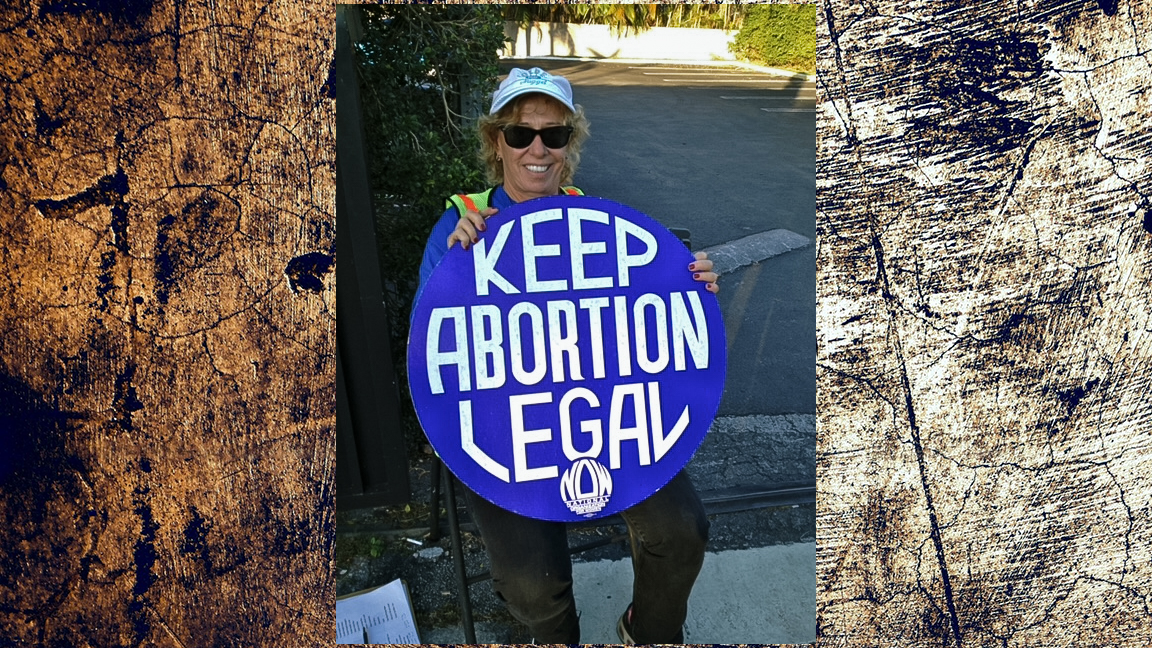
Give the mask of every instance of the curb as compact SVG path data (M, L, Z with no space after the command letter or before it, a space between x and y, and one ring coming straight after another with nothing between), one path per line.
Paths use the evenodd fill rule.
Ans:
M502 60L539 60L556 61L634 64L660 64L687 65L711 67L738 67L748 70L781 77L798 78L808 81L816 82L816 76L782 69L762 66L738 60L710 60L658 59L611 59L587 57L545 56L506 56L502 54L498 57Z
M720 270L718 274L722 276L749 265L796 250L808 247L813 242L809 238L786 229L774 229L702 249Z

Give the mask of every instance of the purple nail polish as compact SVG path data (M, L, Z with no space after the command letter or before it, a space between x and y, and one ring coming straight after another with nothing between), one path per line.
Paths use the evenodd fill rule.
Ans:
M698 273L694 273L693 277L694 279L698 279L700 278L700 274Z

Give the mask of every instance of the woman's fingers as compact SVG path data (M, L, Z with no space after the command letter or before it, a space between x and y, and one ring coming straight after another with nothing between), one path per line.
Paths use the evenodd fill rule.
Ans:
M473 242L478 240L477 230L471 221L467 218L460 218L457 223L455 230L448 236L448 248L450 249L455 242L460 242L463 248L467 250Z
M706 283L705 289L713 293L718 293L719 289L718 282L719 274L714 271L713 262L707 258L706 252L697 252L695 255L696 260L687 266L692 273L694 280Z
M471 224L475 231L479 231L481 232L485 230L485 217L477 212L469 210L465 214L461 220L465 220Z
M479 240L479 233L486 230L485 219L498 212L496 208L489 207L478 212L469 210L459 219L453 233L449 235L447 243L450 249L455 242L459 242L466 251L471 245Z

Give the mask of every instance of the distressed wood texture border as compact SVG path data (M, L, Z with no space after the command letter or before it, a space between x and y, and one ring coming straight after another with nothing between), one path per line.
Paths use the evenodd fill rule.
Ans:
M0 9L0 262L0 451L0 641L45 646L330 645L333 629L331 576L334 392L334 190L334 102L329 80L333 12L329 3L108 2L69 0ZM1151 9L1132 1L822 4L819 219L820 633L822 645L1146 645L1150 619L1150 499L1152 218L1148 197L1152 86L1148 55Z
M0 9L0 260L0 427L5 458L0 506L0 646L219 646L330 645L334 631L332 583L335 317L334 96L328 79L334 45L334 9L328 3L53 0Z
M1152 637L1149 597L1152 584L1152 443L1152 315L1152 221L1148 159L1152 153L1152 6L1138 2L829 2L822 3L818 186L818 481L818 558L821 646L1146 646Z

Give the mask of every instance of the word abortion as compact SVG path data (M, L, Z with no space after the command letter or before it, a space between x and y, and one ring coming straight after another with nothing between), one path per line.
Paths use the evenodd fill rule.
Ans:
M505 319L496 305L482 305L436 308L431 312L427 340L428 380L433 395L445 392L440 368L455 364L460 392L471 391L474 372L476 390L495 389L505 385L507 378L506 364L511 364L512 377L521 385L536 385L546 377L550 363L552 383L585 380L579 344L577 313L582 314L588 326L592 378L606 378L603 310L610 305L616 344L616 376L627 377L633 374L633 356L639 369L649 374L656 374L666 369L671 359L675 371L687 370L686 348L696 369L706 369L709 361L708 332L700 299L696 292L672 292L667 300L653 293L645 293L631 303L622 295L584 299L576 303L569 300L549 300L543 309L531 302L518 302L510 308ZM448 350L439 349L442 326L451 326L455 346ZM649 319L654 323L655 350L649 348ZM527 367L526 341L530 344L534 366ZM476 368L471 370L469 348ZM509 350L504 350L506 336Z

